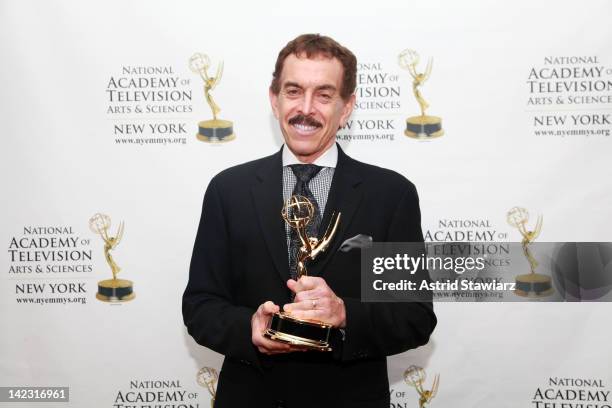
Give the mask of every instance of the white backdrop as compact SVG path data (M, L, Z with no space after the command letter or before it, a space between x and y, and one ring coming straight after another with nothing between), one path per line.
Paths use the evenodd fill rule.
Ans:
M355 109L353 129L341 132L343 149L353 158L397 170L416 184L420 195L424 232L486 229L509 241L520 241L520 234L506 223L506 211L517 205L545 218L539 241L610 241L612 190L609 166L612 99L612 3L602 0L578 4L574 1L354 2L338 5L328 2L125 2L29 1L0 1L1 102L4 146L0 151L3 192L0 231L7 249L0 257L0 386L70 386L70 407L127 407L120 400L130 392L167 391L182 399L169 405L208 407L209 394L195 382L195 374L202 365L219 368L223 357L194 343L183 327L180 306L205 187L218 170L278 151L282 139L269 107L267 90L277 53L291 38L310 31L329 35L355 52L360 63L360 88L385 94L391 87L400 93L390 97L361 96L362 103L392 103L389 109ZM543 402L610 404L610 399L595 401L537 399L537 389L607 391L612 388L609 303L540 303L436 303L439 324L428 346L389 358L393 407L417 406L417 391L403 382L402 372L413 363L427 370L429 387L434 374L441 373L440 389L431 406L544 408ZM211 74L220 59L225 63L223 78L212 94L222 110L220 117L234 122L236 140L223 144L208 144L196 140L197 122L211 117L203 95L201 79L189 70L188 60L194 52L204 52L212 58ZM421 71L431 56L434 70L421 90L431 106L428 113L442 117L445 136L434 140L415 140L402 135L406 117L418 115L409 73L398 66L397 55L408 47L421 54ZM89 230L88 219L98 211L112 216L114 234L120 221L125 221L125 236L112 254L122 269L120 277L134 281L135 300L118 305L95 300L97 282L111 277L100 237ZM122 102L108 92L117 79L174 78L176 88L122 88L122 98L157 90L186 92L182 101ZM53 238L75 238L75 247L32 248ZM555 378L598 380L601 386L553 385ZM67 251L77 251L78 261L31 259ZM175 124L178 134L152 134L149 125ZM471 220L481 227L448 227L452 220ZM47 272L48 268L72 267L81 264L83 272ZM369 120L384 122L367 131L358 128ZM54 293L64 284L74 283L72 293ZM166 386L141 385L150 380L167 381ZM385 82L367 82L372 74L383 75ZM129 125L143 133L124 134ZM147 106L167 112L145 112Z

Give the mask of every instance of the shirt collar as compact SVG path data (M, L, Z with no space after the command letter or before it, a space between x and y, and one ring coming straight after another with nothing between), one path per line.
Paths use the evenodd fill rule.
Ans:
M328 167L335 168L337 164L338 158L338 149L336 143L335 143L311 164L314 164L323 167ZM293 153L285 144L282 150L282 162L283 166L286 166L294 164L302 164Z

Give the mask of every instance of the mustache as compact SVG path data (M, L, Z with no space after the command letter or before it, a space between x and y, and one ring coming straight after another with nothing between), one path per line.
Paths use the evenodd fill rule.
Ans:
M318 121L310 116L306 116L302 114L298 114L290 119L288 122L291 125L299 124L309 126L322 127L322 124Z

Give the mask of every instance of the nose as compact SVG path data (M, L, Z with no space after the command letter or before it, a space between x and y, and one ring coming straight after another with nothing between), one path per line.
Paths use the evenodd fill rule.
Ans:
M306 116L310 115L313 111L313 105L314 101L312 92L305 92L302 99L300 109L300 113L301 113Z

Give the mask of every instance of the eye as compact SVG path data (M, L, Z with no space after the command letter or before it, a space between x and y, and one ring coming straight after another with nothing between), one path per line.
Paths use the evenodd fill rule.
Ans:
M302 91L298 88L295 87L285 88L285 93L287 96L292 97L299 96L301 92Z
M328 102L332 100L333 96L331 93L327 92L322 92L318 94L319 99L324 102Z

